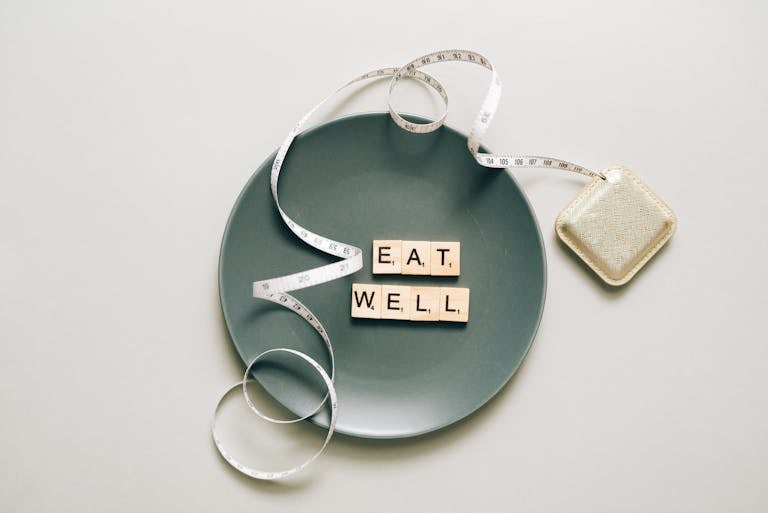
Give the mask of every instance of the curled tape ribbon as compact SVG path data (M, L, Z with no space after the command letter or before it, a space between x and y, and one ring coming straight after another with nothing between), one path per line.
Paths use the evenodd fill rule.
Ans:
M338 407L336 392L330 377L318 362L302 352L286 348L275 348L263 352L253 359L247 367L243 381L234 385L223 395L216 408L212 428L212 433L215 445L222 456L227 462L239 471L253 478L265 480L275 480L287 477L299 472L311 463L324 451L332 436L336 423ZM228 452L220 440L217 428L217 423L222 403L228 394L242 385L249 407L261 417L272 422L285 423L295 422L305 419L306 417L284 421L270 418L259 411L251 401L247 391L247 384L253 380L248 377L255 365L269 355L280 352L293 355L309 363L322 378L327 388L328 392L323 403L330 399L331 414L327 434L323 444L310 458L299 465L283 471L262 471L245 464Z
M271 193L277 209L286 226L300 239L314 248L342 259L323 266L253 283L253 297L272 301L298 314L316 330L323 340L330 356L331 369L330 377L316 361L302 352L283 348L271 349L259 355L248 365L243 380L227 391L220 400L214 416L213 434L215 445L226 461L245 474L258 479L277 479L289 476L303 469L321 454L333 434L337 405L334 385L335 365L331 341L322 324L306 306L288 293L341 278L354 273L363 267L362 250L356 246L331 239L311 231L292 220L280 206L278 191L279 175L286 155L295 138L299 135L309 118L337 93L358 82L385 77L391 77L388 93L388 108L393 121L404 130L414 133L430 133L443 125L447 116L448 96L443 86L433 77L419 70L423 66L453 61L475 64L488 69L492 75L488 90L470 130L467 142L468 149L479 165L490 168L513 168L530 167L556 169L604 179L604 175L573 163L552 157L483 153L479 151L480 143L494 116L501 96L502 82L491 62L479 53L465 50L444 50L427 54L411 61L399 68L380 68L356 77L343 85L307 112L290 131L278 150L272 165L270 179ZM332 417L325 442L319 452L301 465L282 472L264 472L255 470L241 464L226 451L216 434L216 420L221 403L231 390L241 385L247 405L255 413L269 422L286 423L304 420L316 414L327 400L331 399ZM286 421L272 418L259 411L250 399L246 388L252 366L263 357L274 351L288 352L302 358L316 368L326 382L328 393L315 410L303 417ZM443 98L444 109L437 120L427 123L412 123L397 113L392 102L393 92L402 79L417 80L435 90Z

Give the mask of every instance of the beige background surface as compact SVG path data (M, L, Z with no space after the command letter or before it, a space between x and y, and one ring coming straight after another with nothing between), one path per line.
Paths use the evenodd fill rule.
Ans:
M186 2L170 0L125 2L1 0L0 5L0 512L58 511L408 511L755 512L768 510L768 333L765 320L768 251L765 160L768 113L768 9L764 2L432 2ZM287 484L260 484L238 476L220 460L208 437L210 415L220 393L239 378L241 367L226 336L218 306L216 276L218 245L230 207L247 179L304 111L342 82L373 67L400 64L417 55L443 47L471 47L491 57L505 81L505 95L486 142L494 150L559 156L596 168L620 161L636 171L677 211L680 228L668 247L625 290L608 292L556 242L551 226L557 213L583 185L581 178L530 170L517 172L543 227L549 266L548 298L539 336L520 373L494 401L467 421L434 436L389 444L335 438L327 454L302 477ZM466 131L482 98L487 74L459 65L433 68L451 94L450 125ZM363 91L328 115L385 108L382 84ZM436 104L419 93L402 101L402 109L432 115Z

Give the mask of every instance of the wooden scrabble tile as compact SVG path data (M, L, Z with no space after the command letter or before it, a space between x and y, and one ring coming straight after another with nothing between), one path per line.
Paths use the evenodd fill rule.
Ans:
M381 285L363 284L353 283L352 288L351 316L355 318L368 318L377 319L381 318Z
M411 286L381 285L381 319L390 319L409 320L410 316L410 304Z
M373 253L372 258L373 262L372 269L373 274L401 274L401 254L402 241L398 240L373 240Z
M430 275L430 241L402 241L401 272L404 275Z
M460 276L460 242L438 242L430 241L431 265L430 274L433 276Z
M410 321L438 321L440 317L440 309L439 305L440 293L440 287L412 287L410 299Z
M464 288L441 287L439 290L439 321L468 322L469 308L469 299L470 289Z

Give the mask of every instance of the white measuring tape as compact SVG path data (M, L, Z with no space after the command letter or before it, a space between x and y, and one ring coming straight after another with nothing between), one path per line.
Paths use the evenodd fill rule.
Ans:
M448 97L444 87L433 77L418 69L425 66L450 61L464 62L479 65L491 71L492 77L488 90L470 130L467 142L468 149L479 165L490 168L510 168L531 167L557 169L605 179L604 175L567 161L550 157L484 153L479 152L480 142L494 117L501 95L502 83L491 62L479 53L465 50L443 50L424 55L398 68L380 68L356 77L343 85L307 112L291 130L278 150L272 165L270 179L271 193L277 209L286 226L302 241L319 250L342 259L323 266L253 283L253 297L272 301L300 315L321 335L329 354L331 363L330 377L317 362L305 354L291 349L277 348L269 350L256 357L247 367L243 380L225 393L217 404L213 430L215 445L226 461L245 474L258 479L278 479L301 471L324 450L333 434L337 404L334 385L335 365L331 341L323 326L310 310L288 292L332 281L354 273L363 267L362 250L356 246L331 239L311 231L292 220L280 205L278 191L279 176L286 155L295 138L300 134L307 121L317 110L338 93L357 82L391 76L388 94L388 106L391 117L398 126L412 133L427 133L436 130L444 124L447 115ZM266 420L278 423L295 422L309 418L318 412L330 396L332 404L332 416L326 440L321 449L311 459L292 469L280 472L267 472L257 471L241 464L226 451L217 437L215 423L221 403L232 389L242 385L245 401L252 411ZM315 410L303 417L287 421L270 418L255 408L246 388L252 366L271 351L283 351L301 357L316 368L328 386L328 393ZM435 90L443 100L445 108L437 120L427 123L410 122L397 113L392 102L393 92L402 79L417 80Z
M237 470L253 478L265 480L274 480L284 478L301 471L319 456L324 451L332 436L336 423L338 408L337 395L330 376L326 372L319 363L304 353L296 350L284 348L275 348L263 352L252 360L246 369L243 381L231 387L220 400L215 410L212 426L212 433L215 445L224 459ZM247 384L252 381L249 376L254 366L269 355L280 352L290 354L302 359L311 365L324 381L328 392L323 403L330 399L331 414L327 434L322 446L310 458L299 465L282 471L262 471L245 464L227 451L220 439L217 428L217 424L222 403L226 396L241 385L249 407L261 417L266 420L277 423L291 423L306 419L307 417L288 420L282 420L274 419L260 412L251 401L247 391Z

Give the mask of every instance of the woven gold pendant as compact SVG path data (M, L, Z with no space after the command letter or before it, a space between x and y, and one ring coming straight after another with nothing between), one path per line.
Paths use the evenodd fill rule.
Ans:
M650 260L671 237L676 227L676 218L671 209L634 174L625 168L617 166L603 170L606 179L594 178L559 215L556 222L557 234L582 260L608 284L616 286L625 284Z

